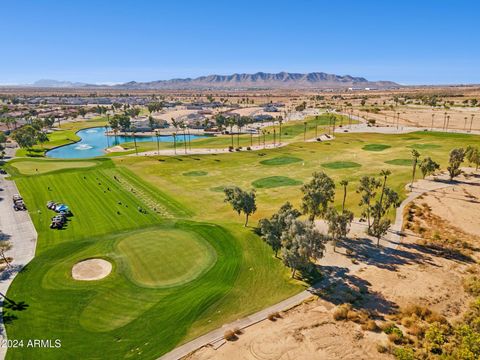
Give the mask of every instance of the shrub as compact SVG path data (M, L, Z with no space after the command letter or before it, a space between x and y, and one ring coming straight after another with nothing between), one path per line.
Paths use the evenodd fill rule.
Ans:
M224 334L224 339L228 341L233 341L237 339L237 336L233 330L226 330Z
M377 344L376 348L379 353L385 353L389 351L388 347L382 344Z
M475 275L468 277L464 279L463 285L465 290L469 293L475 296L480 296L480 279Z
M437 323L433 323L427 330L425 333L425 345L428 351L435 354L442 354L442 346L446 343L447 339L448 331L448 326Z
M250 146L249 145L246 149L249 151L252 150Z
M236 327L233 329L233 332L237 335L241 335L243 332L240 328Z
M393 352L394 356L399 360L415 360L415 353L413 349L409 347L398 347L393 350Z
M279 313L277 312L272 312L274 313L270 313L267 317L269 320L274 321L278 318L280 318L281 317Z
M401 331L402 330L397 329L401 332L398 332L397 331L390 333L388 336L388 340L393 343L399 345L397 344L402 344L404 339L403 334Z
M408 328L407 332L411 335L418 337L416 338L421 338L423 337L425 332L425 328L422 326L418 324L413 324Z
M374 332L378 332L380 329L376 322L375 321L370 319L371 320L368 320L361 326L362 330L370 331Z
M334 320L338 321L342 320L346 320L348 315L349 310L351 310L351 305L349 304L343 304L339 306L338 306L334 312L333 316Z
M229 146L228 149L229 152L231 152L235 149L234 148L233 146Z

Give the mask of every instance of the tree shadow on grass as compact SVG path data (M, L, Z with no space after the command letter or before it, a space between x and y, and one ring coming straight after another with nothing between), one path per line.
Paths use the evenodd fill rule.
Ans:
M333 266L321 266L320 268L323 275L323 279L310 289L312 293L329 302L338 305L346 303L350 303L354 309L365 310L382 315L395 313L398 309L398 304L387 299L381 294L377 292L370 291L370 283L356 275L350 273L349 269L345 267Z

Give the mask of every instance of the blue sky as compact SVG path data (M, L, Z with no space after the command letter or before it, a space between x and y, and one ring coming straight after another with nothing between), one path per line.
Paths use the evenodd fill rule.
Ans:
M480 83L480 27L478 23L480 2L475 0L367 1L305 1L264 1L260 0L224 1L121 1L48 1L23 0L2 2L0 6L0 84L29 83L42 78L100 83L105 82L145 81L213 74L228 74L236 72L303 72L320 71L344 75L364 76L370 80L391 80L406 84Z

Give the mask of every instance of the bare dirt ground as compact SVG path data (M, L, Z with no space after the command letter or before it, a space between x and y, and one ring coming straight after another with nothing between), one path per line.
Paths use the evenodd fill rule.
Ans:
M414 304L427 307L453 321L461 317L471 298L463 289L462 280L479 258L480 228L478 221L480 210L480 175L462 176L454 183L447 183L448 187L438 189L438 182L423 180L415 185L434 189L412 201L413 207L404 209L413 213L401 242L378 248L373 241L363 234L362 224L353 224L349 239L337 244L336 252L329 244L325 257L320 262L323 279L317 295L291 310L281 313L281 317L273 321L266 320L248 328L234 341L229 341L215 350L213 346L202 348L186 358L190 360L225 359L265 360L282 359L388 359L394 356L377 352L377 344L388 344L386 333L363 330L360 325L352 321L334 321L333 314L338 305L349 302L354 310L367 312L380 325L401 308ZM459 240L463 246L448 250L442 245L445 241L456 244ZM435 231L441 232L440 236L433 236Z
M74 265L72 269L72 275L73 279L77 280L86 281L90 281L99 280L104 278L109 275L112 269L112 264L108 261L101 259L87 259L89 260L84 260Z

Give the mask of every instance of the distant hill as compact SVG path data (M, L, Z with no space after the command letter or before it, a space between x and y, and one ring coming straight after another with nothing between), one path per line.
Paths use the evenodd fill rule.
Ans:
M271 73L258 72L254 74L211 75L194 78L179 78L168 80L160 80L148 82L137 82L133 81L121 84L113 85L95 85L76 82L49 80L39 80L31 86L38 87L71 88L80 87L104 87L108 88L140 90L171 89L326 89L330 88L335 89L354 87L355 88L376 88L383 89L401 86L391 81L370 81L362 77L355 77L348 75L343 76L321 72L301 73L291 73L287 72Z
M218 89L259 89L263 88L268 89L314 89L360 87L383 88L399 87L399 84L389 81L369 81L362 77L355 77L348 75L342 76L320 72L304 73L290 73L286 72L274 73L269 73L260 72L253 74L212 75L193 78L176 79L147 82L132 82L116 85L117 88L136 89L207 89L211 88Z
M42 79L33 83L31 86L35 87L48 88L70 88L87 87L91 87L96 86L80 82L60 81L49 79Z

